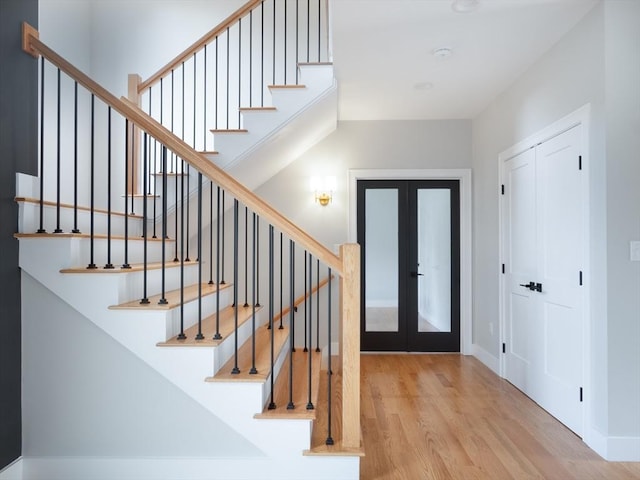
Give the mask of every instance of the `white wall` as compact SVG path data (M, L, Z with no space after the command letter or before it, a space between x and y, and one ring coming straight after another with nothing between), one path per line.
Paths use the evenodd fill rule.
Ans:
M605 40L606 156L607 210L607 305L609 360L609 435L623 437L636 436L636 460L640 460L640 263L630 262L629 242L640 238L640 2L633 0L606 1L604 10Z
M579 24L473 121L474 209L474 342L497 358L499 354L499 332L491 335L489 324L498 320L499 251L498 246L498 153L585 104L591 103L591 121L589 158L591 227L591 304L592 404L591 421L595 431L607 438L624 437L636 446L640 440L640 265L629 262L629 241L640 237L640 196L637 184L640 174L638 131L640 131L639 4L633 1L607 0L591 10ZM604 446L599 452L611 456L613 450Z
M259 455L254 446L106 334L63 302L30 276L22 274L23 300L23 456L44 456L151 457L244 456Z

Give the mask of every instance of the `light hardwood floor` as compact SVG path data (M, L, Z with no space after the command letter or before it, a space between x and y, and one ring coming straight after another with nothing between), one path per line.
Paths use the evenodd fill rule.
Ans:
M365 355L361 357L362 432L366 456L361 459L361 480L413 480L444 479L469 480L492 479L625 480L640 479L640 463L607 463L591 450L575 435L509 383L501 379L474 358L457 355Z

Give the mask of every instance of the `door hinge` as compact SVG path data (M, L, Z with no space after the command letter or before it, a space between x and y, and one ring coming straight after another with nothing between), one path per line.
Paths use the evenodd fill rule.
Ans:
M579 273L579 285L582 286L583 286L583 273L581 270Z
M579 155L578 162L579 170L582 170L582 157L583 156Z
M505 274L505 264L503 263L501 268L502 272L502 274Z
M505 193L505 186L503 183L501 186L501 194L504 195Z
M580 402L583 402L583 387L580 387L579 392L579 396Z
M502 343L502 353L506 353L506 343Z

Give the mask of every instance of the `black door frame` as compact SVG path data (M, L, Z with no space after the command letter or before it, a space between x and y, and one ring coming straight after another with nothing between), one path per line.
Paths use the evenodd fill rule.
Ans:
M460 263L460 181L439 179L387 180L373 180L357 179L357 239L361 246L361 289L361 350L366 351L404 351L459 352L461 344ZM451 195L451 313L452 325L451 332L418 332L417 302L418 298L417 277L411 273L417 271L417 254L418 250L417 237L417 190L426 188L444 188L449 190ZM398 190L398 287L399 291L398 312L399 320L397 332L365 332L366 315L365 300L366 283L365 260L366 256L365 233L365 191L369 188ZM401 248L403 241L407 248Z

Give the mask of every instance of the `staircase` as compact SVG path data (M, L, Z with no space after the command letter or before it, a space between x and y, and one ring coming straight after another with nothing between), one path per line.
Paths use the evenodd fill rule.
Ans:
M358 479L361 450L359 422L359 246L344 244L338 257L251 192L296 155L276 161L288 139L306 131L308 141L329 132L332 122L313 120L336 101L331 69L322 62L296 67L295 84L272 86L272 105L243 106L238 125L213 128L215 150L207 147L210 140L187 142L184 128L177 133L166 125L166 112L157 119L138 108L144 96L117 99L40 41L36 31L25 24L22 47L41 61L43 111L54 103L45 100L46 75L54 71L53 82L70 81L88 108L78 108L78 101L66 107L75 111L74 128L62 129L43 120L41 141L40 178L18 176L20 261L24 301L46 311L45 297L54 296L52 311L68 309L68 316L79 315L180 391L219 428L209 434L220 449L194 455L81 455L81 443L54 456L30 456L28 435L20 467L0 474L0 479L111 479L115 478L174 479ZM232 31L232 26L268 3L251 1L213 31ZM109 435L108 424L98 422L97 436ZM150 81L132 88L153 95ZM91 125L83 137L76 125ZM119 362L116 358L104 358L101 366ZM60 152L71 144L73 155ZM194 121L193 132L203 130ZM155 418L151 404L147 416ZM176 66L168 65L173 77Z

